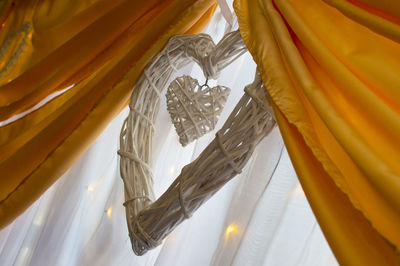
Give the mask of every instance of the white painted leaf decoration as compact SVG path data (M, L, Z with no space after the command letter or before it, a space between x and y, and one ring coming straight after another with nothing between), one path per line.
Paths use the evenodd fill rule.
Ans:
M211 87L204 85L200 86L197 80L185 75L177 78L171 82L166 94L167 100L167 108L178 135L180 143L184 146L206 134L214 129L220 114L222 111L230 92L229 88L221 86Z

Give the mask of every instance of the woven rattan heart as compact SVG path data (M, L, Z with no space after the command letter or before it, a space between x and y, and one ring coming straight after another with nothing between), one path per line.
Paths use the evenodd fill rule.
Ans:
M197 80L192 78L189 76L183 76L175 79L169 86L166 94L167 100L167 108L178 135L180 143L184 146L214 129L220 114L229 95L230 89L222 86L210 87L207 85L200 86Z
M256 76L254 83L245 88L245 93L223 126L218 132L215 138L200 155L196 160L183 168L180 174L163 195L156 200L153 193L153 183L151 161L152 140L154 132L154 122L157 115L161 93L173 72L194 60L202 66L206 77L211 77L215 78L221 69L246 50L239 32L233 32L226 35L216 47L210 37L204 34L185 36L178 36L171 39L165 49L148 64L132 93L130 104L130 112L123 125L121 132L119 153L121 157L120 164L121 175L124 181L126 218L133 250L137 255L141 255L160 244L169 233L185 219L189 218L198 208L229 180L239 173L249 159L259 141L268 134L275 124L268 102L268 97L260 77ZM193 88L199 88L195 81ZM211 95L211 91L206 93L207 97Z

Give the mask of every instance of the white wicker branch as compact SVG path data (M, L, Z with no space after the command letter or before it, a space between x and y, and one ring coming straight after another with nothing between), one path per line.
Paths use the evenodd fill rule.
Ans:
M149 63L132 94L130 105L130 112L123 125L121 132L119 153L121 157L120 166L125 188L125 203L127 223L134 252L138 255L142 255L148 250L155 247L180 223L191 215L199 206L216 192L219 188L240 171L251 155L255 146L263 136L267 135L275 124L273 117L265 104L268 103L266 92L262 87L262 80L257 76L255 82L246 88L246 92L232 113L222 129L218 132L216 138L195 161L184 168L179 176L170 187L158 200L154 202L153 183L151 163L151 152L155 118L158 112L161 90L165 88L170 77L173 72L194 60L200 64L207 77L216 78L223 67L231 62L246 50L238 32L234 32L225 36L216 46L209 36L204 34L189 36L178 36L171 39L165 49Z

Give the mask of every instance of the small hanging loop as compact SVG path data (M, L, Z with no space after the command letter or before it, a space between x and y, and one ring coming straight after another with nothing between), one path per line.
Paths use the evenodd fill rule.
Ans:
M208 80L209 80L207 76L205 83L204 84L200 86L200 88L207 87L208 87Z

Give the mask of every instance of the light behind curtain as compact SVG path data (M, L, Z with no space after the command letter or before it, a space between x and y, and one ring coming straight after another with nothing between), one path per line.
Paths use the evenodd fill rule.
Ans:
M32 266L55 265L118 265L199 266L210 265L267 266L282 265L332 266L338 265L322 234L298 182L277 128L263 141L242 173L225 186L194 214L192 218L182 223L166 240L163 245L141 257L135 256L131 249L123 205L123 183L120 177L118 155L119 135L123 120L128 113L125 109L106 129L90 148L37 202L11 224L0 232L0 261L5 265L28 265ZM183 166L195 158L213 138L215 131L210 133L184 148L180 146L177 136L166 109L166 100L164 94L157 119L153 150L154 156L155 190L157 197L170 185ZM243 87L253 81L255 65L248 52L223 71L217 83L232 88L231 94L216 128L220 128L243 93ZM222 37L226 25L219 11L206 31L217 41ZM190 74L202 83L204 79L200 69L190 66L175 75Z
M264 82L273 100L279 125L294 166L310 203L322 229L339 263L346 265L400 265L400 163L400 82L399 3L395 0L380 1L280 0L235 0L235 7L242 35L260 70Z
M199 32L207 25L216 7L215 0L193 0L103 1L69 1L61 0L45 1L31 0L29 1L3 1L0 5L0 40L2 44L0 56L0 227L7 225L45 191L56 179L62 175L77 158L94 140L111 120L126 106L131 90L146 63L163 47L170 37L179 34Z

